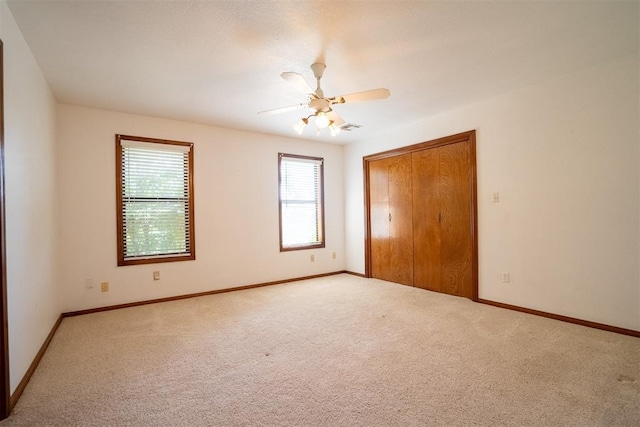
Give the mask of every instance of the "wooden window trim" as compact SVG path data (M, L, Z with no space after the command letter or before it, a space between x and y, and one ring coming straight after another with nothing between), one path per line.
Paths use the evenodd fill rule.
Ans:
M284 252L302 250L324 248L325 246L325 227L324 178L324 158L310 156L289 154L287 153L278 153L278 198L279 220L279 244L280 252ZM281 163L283 157L298 159L302 159L320 161L320 172L321 176L320 183L320 218L319 223L320 229L321 242L316 244L296 246L283 246L282 233L282 211L281 188L282 179L281 174Z
M117 234L118 266L149 264L196 260L194 211L195 209L195 201L193 187L194 166L193 163L193 143L135 136L128 135L116 134L115 137L116 142L115 146L116 150L116 204ZM189 171L188 183L189 199L189 214L190 254L186 255L154 257L149 258L125 259L124 252L122 206L122 195L121 191L122 183L122 176L121 172L122 168L122 141L131 141L182 146L189 147L188 163Z

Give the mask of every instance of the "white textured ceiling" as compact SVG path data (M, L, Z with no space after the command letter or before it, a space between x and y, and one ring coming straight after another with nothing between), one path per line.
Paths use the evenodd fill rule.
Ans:
M332 138L325 131L318 137L309 125L302 138L342 144L365 139L432 115L562 75L567 72L638 51L638 2L606 1L511 2L405 1L185 1L9 0L8 5L59 102L295 137L291 124L303 116L300 110L273 116L257 116L258 111L298 104L305 99L278 76L284 71L301 72L314 87L310 64L319 60L328 64L322 81L325 94L331 96L381 87L389 88L392 96L388 99L334 107L347 121L364 127Z

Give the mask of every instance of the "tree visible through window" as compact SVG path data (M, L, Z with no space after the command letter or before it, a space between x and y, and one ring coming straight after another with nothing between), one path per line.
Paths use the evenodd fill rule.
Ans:
M279 195L280 217L280 251L324 247L323 174L323 159L319 158L279 153Z
M121 135L116 135L117 175L118 265L125 265L188 260L195 259L192 177L193 173L193 143L162 140Z

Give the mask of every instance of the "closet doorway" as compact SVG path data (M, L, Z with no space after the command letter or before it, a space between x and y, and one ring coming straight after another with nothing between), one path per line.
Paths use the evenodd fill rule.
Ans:
M478 267L475 130L364 157L365 195L365 276L371 277L472 299L478 301Z

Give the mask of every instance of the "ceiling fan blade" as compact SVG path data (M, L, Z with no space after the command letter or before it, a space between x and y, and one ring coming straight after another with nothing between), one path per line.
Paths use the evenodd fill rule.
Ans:
M390 96L390 91L384 87L376 89L360 92L339 96L334 97L331 103L349 103L356 102L373 100L384 99Z
M308 107L308 103L303 103L293 106L286 107L268 110L258 112L257 114L267 116L285 112L290 111L306 108Z
M326 114L330 121L333 121L333 125L337 127L339 127L345 124L346 123L344 119L338 114L333 110L330 111L326 113Z
M297 73L293 72L284 72L280 74L282 78L293 86L300 92L306 94L313 94L316 98L318 97L315 91L308 83L303 76Z

